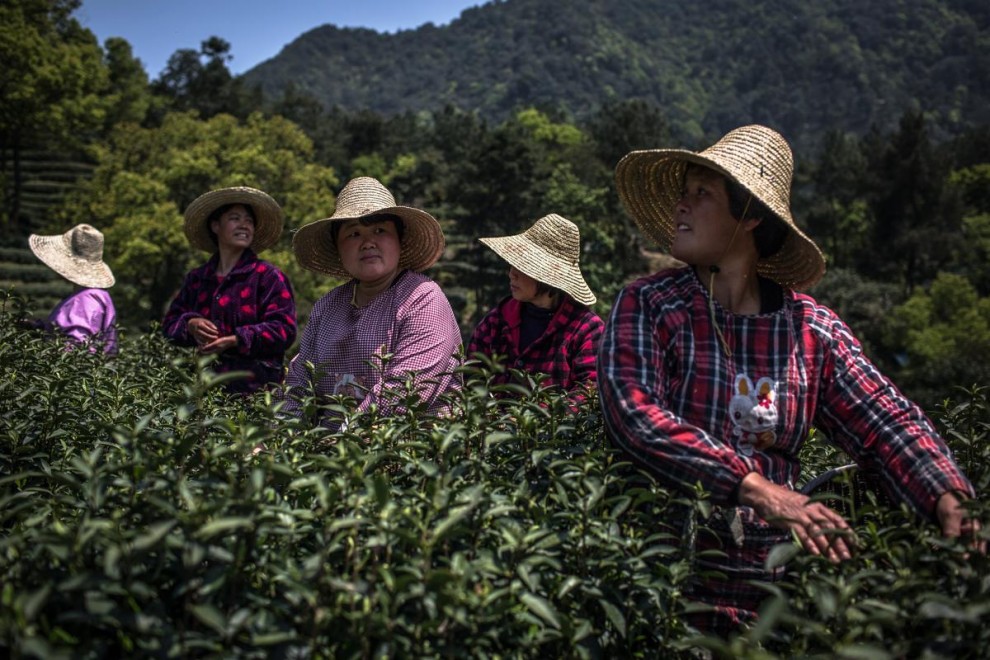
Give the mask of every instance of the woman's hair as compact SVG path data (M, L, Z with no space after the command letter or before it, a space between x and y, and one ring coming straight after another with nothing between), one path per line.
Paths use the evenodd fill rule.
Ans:
M254 212L253 207L249 204L236 202L223 205L219 207L209 214L206 220L206 226L211 239L214 245L218 245L218 239L216 234L212 229L212 222L220 219L222 215L235 206L239 205L245 208L252 220L256 220L256 216Z
M564 294L562 290L540 281L534 278L536 285L536 295L539 296L547 293L551 298L553 302L553 306L556 307L562 301Z
M393 223L400 245L401 245L404 234L404 222L399 216L388 214L376 214L362 217L358 219L361 226L369 226L389 221ZM330 237L331 245L336 249L339 232L342 226L348 220L334 220L330 226Z
M783 245L789 232L789 228L779 217L741 185L718 172L697 164L689 164L685 171L685 178L689 172L705 170L718 174L725 183L729 204L729 211L733 218L739 221L743 219L743 214L748 219L757 219L762 220L753 231L754 241L760 258L767 258L777 253Z
M540 295L547 294L554 296L562 292L557 288L533 278L536 284L536 295Z

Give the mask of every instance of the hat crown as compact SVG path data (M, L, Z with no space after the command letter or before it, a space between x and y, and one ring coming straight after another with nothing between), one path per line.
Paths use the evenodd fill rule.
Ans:
M559 215L551 213L541 218L532 226L524 232L524 236L532 243L552 256L573 265L577 265L580 255L580 233L578 228L575 224Z
M793 176L793 156L790 146L782 135L767 127L759 125L749 125L732 130L717 142L700 154L716 163L774 210L789 214L791 185Z
M87 224L80 224L66 232L64 236L67 246L74 257L93 262L102 262L104 240L102 232Z
M332 218L345 217L358 217L372 214L380 210L397 206L393 195L383 184L371 177L358 177L348 182L338 195L334 212Z

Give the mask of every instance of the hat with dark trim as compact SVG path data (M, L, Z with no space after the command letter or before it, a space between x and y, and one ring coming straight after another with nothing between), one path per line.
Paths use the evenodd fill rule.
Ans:
M186 207L184 230L191 245L208 252L212 253L217 251L217 245L211 236L207 221L216 210L226 205L239 204L250 206L253 211L255 223L253 240L250 247L256 254L275 245L281 236L283 224L283 211L275 200L265 192L254 188L239 186L210 191L198 197Z
M676 149L661 149L634 151L623 157L616 167L616 184L621 201L642 232L669 253L675 230L674 214L684 183L685 170L689 164L696 164L713 170L742 186L784 223L789 230L782 246L775 254L758 260L757 267L759 274L793 290L807 290L823 277L826 267L824 256L818 247L796 224L790 209L790 196L793 173L793 156L788 143L778 132L764 126L751 125L732 130L712 146L700 152Z
M438 221L428 212L410 207L397 205L392 193L377 180L371 177L357 177L348 182L338 195L334 212L330 217L317 220L303 226L295 232L292 243L294 251L300 264L310 270L340 277L351 277L343 265L335 242L330 234L334 222L380 215L396 216L403 221L403 230L398 267L419 272L427 269L437 261L443 252L445 245L444 235Z

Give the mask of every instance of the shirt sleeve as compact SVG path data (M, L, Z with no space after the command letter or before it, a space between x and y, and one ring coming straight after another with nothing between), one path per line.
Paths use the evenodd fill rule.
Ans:
M593 394L597 384L597 359L598 351L604 329L604 323L595 313L587 312L581 329L576 338L576 351L572 360L571 371L574 383L569 393L570 400L575 404L583 403L587 398L589 394Z
M942 494L951 491L974 497L974 489L955 461L951 452L921 409L902 394L872 363L863 353L861 345L848 328L838 317L832 317L830 344L823 373L816 425L859 464L880 474L892 492L911 505L919 515L933 520L937 501Z
M162 331L167 338L181 345L194 345L194 341L187 331L187 325L190 319L203 316L197 310L197 295L202 287L201 282L194 270L187 274L182 286L175 298L170 305L162 321Z
M317 364L316 347L316 340L320 331L320 325L325 310L323 298L315 304L301 336L297 355L290 361L284 383L286 395L284 401L283 412L295 415L299 415L300 406L297 397L309 389L311 380L309 371L306 366L307 362Z
M439 396L455 384L459 376L453 372L458 365L456 355L461 344L460 332L449 303L438 286L432 282L427 282L416 288L407 314L398 321L391 348L391 356L384 364L383 376L371 389L357 409L364 410L376 402L383 414L402 413L402 407L385 396L388 390L402 391L409 376L414 375L420 399L430 402L431 409L437 406Z
M469 359L475 353L481 353L491 357L495 352L494 342L498 327L498 306L489 311L473 331L467 346L466 353Z
M240 325L233 330L238 339L238 352L245 357L258 358L281 357L295 340L297 332L294 298L289 280L276 267L265 264L266 269L258 283L259 299L258 322L249 324Z
M55 312L50 319L52 326L76 343L83 344L100 334L103 330L108 310L102 299L91 291L82 291L65 301Z
M673 413L666 403L672 393L665 391L663 373L665 353L668 349L662 325L668 317L663 309L652 309L642 286L633 285L623 290L615 302L603 335L599 355L598 382L604 420L612 440L667 485L691 492L699 482L716 504L734 504L739 483L749 472L760 472L756 463L737 454L731 446Z

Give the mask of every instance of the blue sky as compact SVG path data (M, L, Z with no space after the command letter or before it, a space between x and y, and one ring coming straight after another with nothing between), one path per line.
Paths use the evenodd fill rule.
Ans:
M151 0L84 0L74 16L95 34L102 44L109 37L121 37L126 39L152 79L160 74L171 54L182 48L199 49L201 42L214 34L230 42L233 59L228 65L233 73L240 73L275 55L287 44L308 30L328 23L343 27L365 27L384 32L412 29L428 22L443 26L458 17L463 9L484 4L484 0Z

